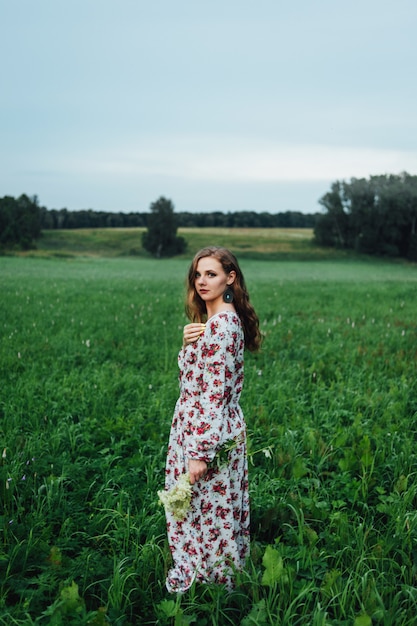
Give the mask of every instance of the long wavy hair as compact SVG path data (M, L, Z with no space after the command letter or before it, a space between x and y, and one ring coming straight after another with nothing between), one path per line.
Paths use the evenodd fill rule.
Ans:
M261 340L261 334L259 328L259 319L254 309L249 300L249 296L243 275L236 258L228 249L220 247L211 246L201 249L195 256L188 271L187 282L187 290L185 310L188 318L193 322L205 322L207 318L207 310L206 305L197 292L195 288L196 271L198 263L202 258L209 257L213 257L220 262L226 274L228 274L232 271L236 272L236 277L232 285L229 286L233 293L233 304L240 319L244 333L245 347L250 351L256 351L260 348Z

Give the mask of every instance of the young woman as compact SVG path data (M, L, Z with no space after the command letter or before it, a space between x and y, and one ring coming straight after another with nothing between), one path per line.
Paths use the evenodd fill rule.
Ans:
M243 358L244 348L254 351L259 348L261 339L258 318L250 302L243 275L233 254L225 248L209 247L198 252L192 262L188 275L186 311L191 323L184 327L182 348L178 358L180 370L180 396L176 405L171 429L167 456L165 489L170 490L182 474L188 474L192 490L190 508L180 520L167 510L168 539L173 559L173 567L168 573L166 584L169 592L185 592L195 581L220 583L232 589L234 571L242 568L249 551L249 506L245 424L239 402L243 381Z

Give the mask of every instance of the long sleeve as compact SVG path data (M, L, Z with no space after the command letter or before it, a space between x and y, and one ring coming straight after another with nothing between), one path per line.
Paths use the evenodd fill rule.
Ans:
M240 389L235 387L239 382L236 378L236 370L243 367L236 359L238 351L239 339L236 324L232 324L228 316L219 314L208 323L205 335L202 339L200 358L195 363L195 384L193 408L185 422L185 435L184 446L186 454L191 458L203 460L209 463L214 457L217 450L225 440L231 437L231 430L229 420L227 419L229 406L233 397L239 397L241 386L241 378L240 383Z

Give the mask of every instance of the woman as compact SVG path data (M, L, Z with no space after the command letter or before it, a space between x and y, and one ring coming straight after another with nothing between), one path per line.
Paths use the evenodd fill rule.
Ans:
M233 585L233 571L242 568L249 551L249 505L245 423L239 403L243 380L243 348L256 351L260 344L259 320L250 303L243 276L236 259L231 252L224 248L208 247L197 253L192 262L188 275L186 313L191 322L184 327L182 348L178 358L180 370L180 396L177 402L172 424L168 449L165 490L172 489L181 475L188 473L192 491L190 507L181 520L167 510L168 539L174 563L168 574L166 585L169 592L183 592L190 588L194 580L224 584L230 589Z

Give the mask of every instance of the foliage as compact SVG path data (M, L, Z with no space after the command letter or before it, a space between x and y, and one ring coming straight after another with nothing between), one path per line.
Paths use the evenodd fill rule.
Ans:
M178 228L313 228L315 224L316 214L307 214L295 211L288 211L275 213L247 211L223 212L219 211L202 213L198 211L194 212L176 212ZM95 211L91 209L74 211L63 209L44 210L42 214L42 230L61 229L100 228L131 228L144 227L148 225L149 214L144 212L131 212L121 213Z
M265 339L261 354L246 356L242 404L249 430L251 513L251 557L232 594L217 586L196 586L183 596L171 597L163 583L170 560L166 539L164 514L156 496L164 482L164 463L170 423L178 391L176 358L183 323L183 281L188 263L183 260L122 259L49 259L2 257L0 261L0 310L3 330L0 340L0 624L22 626L55 624L172 625L317 626L414 625L417 612L417 453L417 368L416 337L417 282L414 265L378 261L298 262L243 261L242 266ZM270 455L253 452L270 448Z
M172 201L161 196L157 201L152 203L150 208L151 214L148 220L148 230L142 234L142 246L155 257L172 256L183 253L186 247L186 243L183 237L177 236L177 222Z
M369 180L352 178L349 182L337 181L332 184L331 190L322 197L320 202L327 212L317 219L315 230L316 241L321 245L349 248L365 253L407 258L411 260L417 260L417 177L404 173L400 175L371 176Z
M36 196L30 198L25 195L21 195L18 199L8 196L0 198L0 248L12 248L17 246L24 250L32 248L36 239L40 237L41 231L41 209L38 204Z

